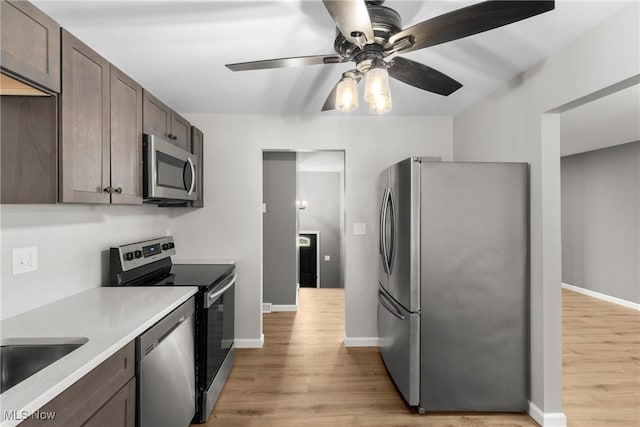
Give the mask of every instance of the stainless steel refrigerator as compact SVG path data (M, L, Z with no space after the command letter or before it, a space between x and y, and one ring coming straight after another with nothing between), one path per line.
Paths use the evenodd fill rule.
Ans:
M380 201L379 228L378 325L381 355L389 373L406 402L422 411L488 411L523 412L527 407L529 368L528 232L529 216L528 165L523 163L483 163L434 161L424 158L409 158L390 167L381 173L378 192Z

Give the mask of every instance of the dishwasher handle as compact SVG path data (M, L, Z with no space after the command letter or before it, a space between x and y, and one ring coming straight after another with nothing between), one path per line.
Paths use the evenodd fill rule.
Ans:
M195 301L192 296L189 300L180 306L145 332L138 338L139 352L138 359L141 360L150 353L179 326L186 321L191 320L195 310Z

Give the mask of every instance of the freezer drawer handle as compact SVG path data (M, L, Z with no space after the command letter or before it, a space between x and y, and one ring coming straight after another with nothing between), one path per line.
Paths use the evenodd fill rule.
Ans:
M399 319L401 320L405 320L407 318L403 314L398 311L393 307L392 306L390 302L388 302L386 297L379 289L378 293L378 297L379 301L382 305L384 307L393 315Z

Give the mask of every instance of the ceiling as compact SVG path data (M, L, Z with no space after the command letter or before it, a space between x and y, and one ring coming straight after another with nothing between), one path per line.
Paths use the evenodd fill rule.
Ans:
M631 142L640 141L640 85L635 85L570 110L561 114L561 155L565 156Z
M334 24L321 1L84 1L34 0L37 6L180 113L257 114L308 114L341 115L336 111L320 113L321 106L343 71L353 67L351 63L268 70L232 72L223 66L228 63L285 57L333 53ZM556 0L556 10L511 25L456 41L409 53L404 56L435 68L463 83L464 87L448 97L428 93L396 81L390 82L394 106L392 116L451 115L460 112L515 76L564 46L629 3L621 1L586 1ZM388 0L385 5L399 11L406 27L434 16L475 3L468 1L412 1ZM362 104L358 111L349 114L368 115L366 106Z

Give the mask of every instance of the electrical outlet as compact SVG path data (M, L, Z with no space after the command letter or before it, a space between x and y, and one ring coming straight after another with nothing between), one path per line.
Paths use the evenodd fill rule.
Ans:
M366 233L366 224L364 223L354 223L354 235L365 235Z
M324 257L324 261L329 261L331 260L330 255L325 255Z
M14 249L12 253L13 275L23 274L29 272L38 270L38 258L37 247L28 247L26 248Z

